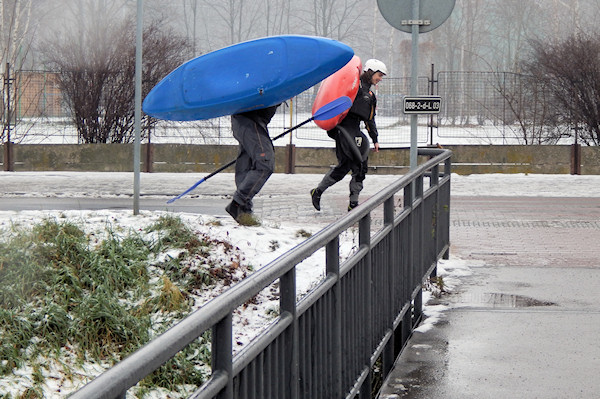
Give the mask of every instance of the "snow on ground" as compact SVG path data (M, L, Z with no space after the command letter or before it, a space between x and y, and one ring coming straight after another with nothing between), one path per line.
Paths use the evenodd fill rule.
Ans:
M307 226L291 214L286 220L269 221L264 219L262 227L244 227L227 218L219 218L219 223L213 223L215 216L189 213L177 214L195 230L229 242L238 247L246 262L258 269L304 240L298 231L307 230L313 234L325 226ZM133 173L71 172L0 172L0 185L3 197L115 197L132 194ZM600 197L600 176L501 174L452 176L452 196L481 196ZM139 230L155 221L163 212L142 211L135 217L131 210L116 210L40 211L0 211L0 239L14 223L24 225L36 223L47 217L65 218L81 223L87 231L103 231L108 223L127 229ZM237 312L235 316L235 346L237 351L253 337L257 329L269 320L270 308L277 309L278 300L267 287L250 310ZM199 176L192 174L142 174L142 194L162 196L175 194L190 186ZM321 177L313 174L284 175L274 174L261 195L305 195ZM298 267L297 281L300 295L307 292L324 274L323 265L324 253L318 252ZM460 259L440 260L438 275L444 278L445 288L451 291L460 284L460 278L471 273L471 267L477 266ZM21 369L13 377L0 379L0 396L10 393L14 394L29 383L32 370ZM233 192L233 174L222 173L202 189L213 191L217 196ZM443 306L426 305L432 294L426 291L424 312L428 316L418 330L423 332L433 327L444 310ZM400 176L369 175L365 183L365 190L375 192ZM46 398L63 397L66 391L76 389L76 385L52 383L47 386ZM343 240L343 253L349 253L356 244L356 236L350 232ZM338 186L344 193L347 189L347 183L341 182ZM51 381L67 381L62 378L52 378Z

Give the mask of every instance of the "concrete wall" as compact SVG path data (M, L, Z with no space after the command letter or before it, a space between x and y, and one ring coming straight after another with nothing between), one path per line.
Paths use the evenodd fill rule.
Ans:
M516 173L569 174L572 170L573 146L525 146L472 145L444 147L453 150L453 172L461 174L492 173ZM12 171L113 171L120 172L133 170L133 144L58 144L28 145L12 144ZM148 145L143 144L141 171L166 172L210 172L236 158L238 146L212 145L153 144L148 152ZM323 173L337 163L334 148L292 148L292 161L290 161L289 147L276 147L276 173ZM408 170L410 150L406 148L384 148L378 153L371 152L369 162L371 174L402 174ZM600 147L580 147L581 174L600 174ZM0 154L0 160L4 171L7 146L3 145ZM228 171L234 171L232 166Z

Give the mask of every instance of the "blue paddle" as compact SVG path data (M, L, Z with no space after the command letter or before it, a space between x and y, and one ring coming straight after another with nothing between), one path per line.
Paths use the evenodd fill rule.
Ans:
M312 117L274 137L273 140L276 140L306 124L313 120L328 120L340 114L350 108L352 104L352 100L346 96L342 96L326 104L317 110L315 112ZM193 190L199 185L211 177L236 163L236 158L201 179L189 188L177 196L167 201L167 205L181 198Z

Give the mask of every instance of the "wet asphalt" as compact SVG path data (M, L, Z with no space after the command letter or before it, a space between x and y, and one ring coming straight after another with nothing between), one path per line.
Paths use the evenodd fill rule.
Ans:
M600 398L600 262L597 248L600 241L600 198L475 197L453 197L451 210L451 259L461 259L469 268L456 288L431 300L427 307L444 306L440 319L430 328L413 334L382 388L378 399L416 398Z

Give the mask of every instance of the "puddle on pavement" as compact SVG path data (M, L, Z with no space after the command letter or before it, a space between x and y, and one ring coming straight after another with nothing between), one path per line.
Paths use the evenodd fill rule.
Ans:
M527 296L499 293L463 293L461 295L460 302L480 306L517 308L547 306L554 306L557 304L552 302L538 300Z

